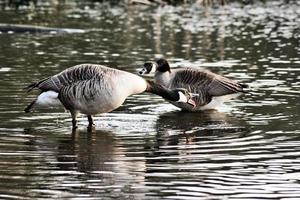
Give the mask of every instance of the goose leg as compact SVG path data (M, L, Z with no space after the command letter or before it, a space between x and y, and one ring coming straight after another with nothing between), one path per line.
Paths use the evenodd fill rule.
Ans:
M72 118L72 129L75 130L77 129L77 122L76 117L77 119L77 113L75 112L71 112Z
M93 127L95 125L93 121L92 115L87 115L89 124L88 127Z
M77 129L78 127L77 126L77 122L76 118L72 118L72 126L73 130Z
M89 124L87 128L89 132L92 132L92 130L95 125L93 121L92 115L87 115Z

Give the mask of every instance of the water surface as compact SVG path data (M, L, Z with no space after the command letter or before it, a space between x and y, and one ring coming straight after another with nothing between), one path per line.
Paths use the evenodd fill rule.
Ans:
M0 33L0 183L0 198L11 199L70 198L85 199L275 199L300 199L300 193L299 127L300 49L299 41L300 23L300 5L296 1L286 4L280 1L242 6L234 3L221 7L203 8L197 5L176 7L110 6L106 4L68 4L64 7L40 7L33 11L26 9L18 11L4 10L0 11L0 23L20 23L52 27L85 29L85 33L64 34L44 33L40 34L20 33ZM79 130L72 134L70 115L61 108L39 111L29 114L23 113L24 107L35 98L36 93L26 94L22 88L32 82L56 73L75 64L88 63L102 64L136 73L137 67L144 62L162 56L169 58L172 67L189 66L208 69L248 84L252 90L251 94L246 94L226 104L221 110L198 113L182 112L159 97L148 94L136 95L128 98L123 106L111 113L99 115L95 118L96 130L89 134L86 129L87 121L84 116L79 118Z

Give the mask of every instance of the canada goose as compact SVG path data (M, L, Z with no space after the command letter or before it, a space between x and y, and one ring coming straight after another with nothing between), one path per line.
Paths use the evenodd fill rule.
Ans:
M178 89L170 90L155 83L144 79L143 78L131 73L94 64L83 64L71 67L55 75L31 84L27 88L28 92L35 88L39 89L41 93L34 101L25 108L24 112L30 112L35 107L41 107L56 106L61 104L72 114L72 125L75 130L76 128L76 118L79 113L86 114L89 122L89 127L94 126L93 122L92 115L109 112L121 106L127 97L134 94L138 94L144 92L149 92L160 96L170 101L174 101L191 104L193 107L195 103L192 99L192 94L188 93L186 89Z
M194 111L216 109L225 101L239 95L238 94L245 91L242 89L248 86L235 81L216 74L211 72L207 70L203 70L191 68L185 67L187 68L170 69L170 66L167 60L163 59L160 59L155 62L146 62L143 67L143 69L138 73L143 74L148 74L152 72L155 72L154 78L155 82L170 89L177 88L186 88L189 92L199 94L195 99L196 106L193 107L189 105L178 104L177 102L170 102L174 105L188 111Z

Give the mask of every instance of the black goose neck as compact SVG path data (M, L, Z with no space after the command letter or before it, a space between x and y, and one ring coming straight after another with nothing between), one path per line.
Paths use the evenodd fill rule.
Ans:
M168 100L173 101L178 101L179 99L179 95L177 91L173 90L171 90L160 85L152 81L147 80L147 87L146 92L152 93L160 96Z

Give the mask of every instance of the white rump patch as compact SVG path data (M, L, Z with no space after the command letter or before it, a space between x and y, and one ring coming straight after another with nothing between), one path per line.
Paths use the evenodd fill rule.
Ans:
M46 91L48 92L44 92L40 94L37 98L36 103L37 106L46 107L57 106L61 105L61 103L58 98L58 93L53 91Z

